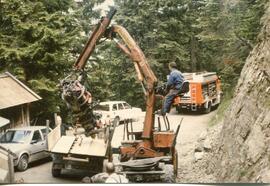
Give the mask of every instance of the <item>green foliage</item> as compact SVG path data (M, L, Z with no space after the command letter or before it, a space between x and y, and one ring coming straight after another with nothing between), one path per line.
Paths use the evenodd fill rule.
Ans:
M184 72L209 71L213 71L217 72L221 75L223 88L225 92L230 91L235 85L239 76L245 60L256 41L256 37L260 28L260 18L264 10L262 1L248 1L240 0L234 4L229 1L209 0L201 0L197 1L189 0L178 1L168 0L161 0L157 1L151 0L144 1L134 0L116 0L115 2L118 7L118 11L114 19L118 24L124 26L142 49L158 79L162 82L166 81L166 76L168 73L167 63L173 61L177 63L180 70ZM104 58L104 60L111 64L109 68L106 64L106 69L110 71L108 81L111 81L113 89L111 89L112 94L107 98L112 99L123 99L137 106L143 106L144 101L140 85L136 83L134 76L135 70L130 60L126 57L117 49L110 47L110 51L111 55L107 55L106 46L103 47L101 54ZM125 66L125 68L120 67Z
M199 43L201 50L200 59L203 69L208 70L216 71L221 75L224 91L230 91L236 84L246 58L256 42L256 37L260 29L260 19L264 11L264 1L260 1L240 0L236 2L226 1L223 2L218 0L203 0L199 2L203 5L200 8L200 16L195 24L201 31L195 36L199 39Z
M211 118L210 123L209 121L209 125L210 127L215 125L221 122L224 117L224 115L227 109L231 103L231 102L233 98L233 92L232 88L229 92L228 90L227 92L222 98L222 100L218 108L217 107L217 112L215 116Z
M45 118L51 118L57 105L63 105L59 93L57 86L59 80L63 78L64 72L70 71L75 60L75 56L81 51L82 47L81 43L88 38L80 36L83 31L83 23L86 19L83 14L84 7L79 6L72 0L43 0L39 1L23 0L9 0L0 2L0 59L1 71L9 71L15 75L44 99L40 102L33 105L32 114L33 116ZM97 13L92 17L90 11L87 15L87 21L94 18ZM95 3L102 1L87 2L87 6L93 7Z
M171 0L115 0L118 11L114 18L114 22L125 27L141 48L154 72L160 82L165 82L168 72L167 63L172 61L176 62L180 70L184 72L207 71L216 71L221 75L224 90L229 92L236 83L245 60L252 48L256 43L256 37L260 28L260 18L264 11L263 5L266 0L239 0L234 2L227 0L183 0L179 1ZM14 74L42 97L42 101L34 104L33 115L48 119L55 110L57 104L63 109L67 109L60 97L57 87L59 80L63 78L71 71L72 67L88 38L89 32L93 27L92 21L100 17L100 11L94 10L94 6L105 0L99 0L83 1L77 4L72 0L42 0L38 1L28 0L6 0L0 2L0 63L1 71L7 70ZM109 100L126 100L134 106L145 108L143 92L138 82L133 64L112 42L103 42L97 46L86 67L86 71L88 76L86 84L94 98L102 101Z

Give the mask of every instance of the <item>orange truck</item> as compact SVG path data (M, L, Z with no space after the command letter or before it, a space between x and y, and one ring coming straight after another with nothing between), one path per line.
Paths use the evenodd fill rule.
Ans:
M173 104L178 112L181 112L181 110L186 109L193 111L203 111L204 113L208 113L210 112L212 108L216 108L220 104L222 93L221 88L221 84L220 79L215 72L203 72L201 73L183 73L185 80L189 82L189 92L185 93L180 99L180 97L176 97Z

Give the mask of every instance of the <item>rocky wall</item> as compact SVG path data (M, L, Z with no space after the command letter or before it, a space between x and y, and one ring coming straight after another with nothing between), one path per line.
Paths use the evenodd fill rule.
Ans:
M212 149L211 156L208 160L209 164L208 171L214 174L218 182L265 182L270 183L270 2L266 7L266 12L262 20L263 26L260 34L258 38L258 43L254 48L247 59L243 69L231 104L227 110L222 126L217 139L213 143L217 145Z

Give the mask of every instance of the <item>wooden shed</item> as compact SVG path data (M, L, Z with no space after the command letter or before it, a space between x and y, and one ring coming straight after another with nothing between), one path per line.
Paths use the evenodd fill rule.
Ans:
M24 126L29 126L30 124L30 116L29 109L30 103L37 101L41 99L41 97L34 92L25 85L15 77L11 74L9 72L5 72L5 73L0 74L0 118L1 116L0 125L0 132L2 132L7 129L10 128L14 128Z

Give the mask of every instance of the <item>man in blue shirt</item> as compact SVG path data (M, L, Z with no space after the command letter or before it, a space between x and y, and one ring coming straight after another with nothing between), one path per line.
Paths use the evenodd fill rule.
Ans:
M175 69L177 68L177 66L175 62L171 62L170 64L169 62L169 68L171 72L169 76L169 78L167 84L167 90L169 91L167 95L165 96L162 109L161 111L161 115L166 115L164 114L169 113L171 105L172 104L174 99L179 93L181 89L182 85L184 81L184 78L182 74L179 70Z

